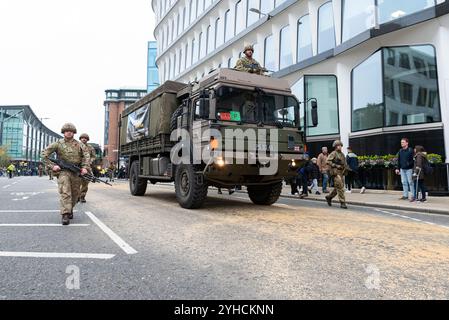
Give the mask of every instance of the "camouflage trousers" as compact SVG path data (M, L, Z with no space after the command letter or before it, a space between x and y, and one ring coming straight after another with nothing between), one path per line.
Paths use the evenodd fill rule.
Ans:
M338 194L338 197L341 203L345 203L346 201L345 196L345 192L343 178L341 175L336 175L338 176L333 176L334 185L334 189L333 190L329 196L330 199L332 199L336 197Z
M88 191L88 189L89 181L85 180L86 179L81 179L81 184L80 195L80 199L84 199Z
M67 214L72 213L75 206L79 199L80 191L81 178L74 174L70 172L64 171L60 171L58 178L58 188L60 195L60 202L61 214Z

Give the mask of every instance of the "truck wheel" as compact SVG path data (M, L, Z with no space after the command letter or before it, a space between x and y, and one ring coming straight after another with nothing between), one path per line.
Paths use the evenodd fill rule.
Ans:
M207 196L208 188L207 183L198 181L198 177L195 172L194 167L190 165L181 165L177 167L175 177L175 186L176 196L177 200L181 207L188 209L195 209L200 208L203 204Z
M179 106L174 112L171 117L170 124L170 131L172 132L177 129L177 121L178 117L182 115L183 110L183 106Z
M257 186L248 186L248 194L252 202L257 205L264 205L268 206L273 204L277 202L281 194L283 185L282 186L282 181L271 185Z
M144 196L146 192L147 184L147 180L145 179L139 178L140 168L139 170L139 165L138 161L134 161L131 166L130 170L130 174L129 181L130 191L133 196Z

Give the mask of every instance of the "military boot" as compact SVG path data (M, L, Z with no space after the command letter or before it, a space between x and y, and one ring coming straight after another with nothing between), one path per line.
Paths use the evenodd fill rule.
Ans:
M79 201L80 202L82 203L86 203L86 201L84 197L81 197Z
M66 226L70 224L70 219L69 214L64 214L62 217L62 225Z
M74 216L72 211L69 215L69 219L71 220L75 217Z
M347 203L342 202L341 204L341 208L344 209L348 209L347 205L345 204Z
M328 205L331 206L332 206L332 198L331 198L328 196L325 197L325 198L327 202Z

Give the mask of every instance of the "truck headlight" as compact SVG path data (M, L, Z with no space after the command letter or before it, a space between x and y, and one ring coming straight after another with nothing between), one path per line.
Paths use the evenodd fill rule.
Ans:
M217 157L215 162L217 166L222 167L224 167L226 163L225 162L224 158L222 157Z

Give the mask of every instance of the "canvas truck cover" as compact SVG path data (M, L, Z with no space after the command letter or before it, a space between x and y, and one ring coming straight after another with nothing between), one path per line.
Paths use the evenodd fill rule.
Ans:
M153 138L161 134L170 134L170 122L171 116L178 106L178 101L176 97L177 92L186 86L186 84L172 81L168 81L149 94L126 109L123 114L121 124L121 138L120 144L124 145L131 142L145 138Z

